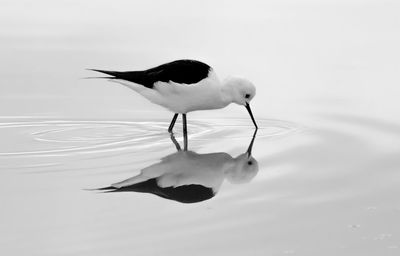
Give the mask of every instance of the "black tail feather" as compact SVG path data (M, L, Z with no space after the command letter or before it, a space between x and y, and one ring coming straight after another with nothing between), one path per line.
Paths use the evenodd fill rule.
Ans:
M97 188L96 190L105 190L116 189L116 188L112 186L108 186L108 187Z
M87 69L89 70L102 73L115 77L118 77L121 73L122 72L114 71L110 71L95 69Z
M117 190L117 188L112 186L107 186L109 187L105 187L94 189L98 191L108 192L112 192L116 190Z
M107 78L112 79L119 79L129 81L135 83L140 84L148 88L153 88L153 85L156 81L153 75L149 74L148 74L144 71L128 71L124 72L114 71L110 71L95 69L87 69L89 70L106 74L112 76Z

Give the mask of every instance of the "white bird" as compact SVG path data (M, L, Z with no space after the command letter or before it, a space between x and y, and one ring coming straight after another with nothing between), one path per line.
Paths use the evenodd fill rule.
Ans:
M249 81L242 78L228 78L222 81L219 80L214 71L209 65L195 60L177 60L150 69L139 71L128 71L124 72L93 69L92 70L110 75L110 80L121 84L137 92L152 102L162 106L175 113L168 129L171 133L179 113L182 114L185 143L185 148L187 148L187 127L186 114L192 111L224 108L231 103L234 103L245 106L256 128L258 128L253 116L249 103L254 97L256 93L256 87Z
M191 151L181 151L180 147L171 133L171 138L175 145L178 151L162 158L159 162L142 169L138 175L100 189L106 192L133 192L150 193L168 199L184 203L194 203L210 199L216 195L225 179L234 184L240 184L249 182L255 177L258 172L258 161L251 156L252 149L256 131L246 152L236 157L234 157L224 152L220 152L201 154Z

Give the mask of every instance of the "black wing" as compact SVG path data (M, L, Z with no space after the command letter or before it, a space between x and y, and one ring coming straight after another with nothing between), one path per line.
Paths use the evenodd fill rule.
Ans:
M175 187L166 187L164 188L159 186L155 177L146 181L130 185L125 187L117 188L111 186L98 189L98 190L102 190L107 193L110 192L131 192L150 193L166 199L177 201L183 203L194 203L199 202L210 199L215 196L215 194L212 189L201 185L194 184L190 185L186 185Z
M121 79L140 84L144 86L149 88L153 88L154 83L161 81L166 82L172 81L178 83L191 84L196 83L208 77L211 67L208 65L199 61L193 60L178 60L172 62L161 65L147 70L139 71L130 71L126 72L110 71L91 69L91 70L104 73L112 76L111 79Z

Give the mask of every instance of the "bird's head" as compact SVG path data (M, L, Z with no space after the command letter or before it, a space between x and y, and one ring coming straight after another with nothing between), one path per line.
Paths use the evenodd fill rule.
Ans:
M256 93L256 89L254 85L249 81L243 78L231 77L232 78L227 78L225 81L225 85L229 87L232 95L232 101L237 104L245 106L248 103L253 99Z
M232 101L233 102L239 105L241 105L245 106L249 113L256 128L257 128L257 126L252 113L250 106L250 101L255 97L256 91L256 87L249 81L245 79L241 78L231 77L233 78L228 78L224 81L224 85L228 87L231 95Z
M226 177L230 182L235 184L240 183L245 183L249 182L257 175L259 168L257 160L252 156L252 150L255 139L257 132L257 128L254 133L251 141L246 152L240 155L233 159L233 165L228 169L226 173Z
M257 174L259 169L257 160L255 160L252 156L248 156L248 154L244 153L235 158L235 165L227 172L226 177L229 182L235 184L240 184L250 182Z

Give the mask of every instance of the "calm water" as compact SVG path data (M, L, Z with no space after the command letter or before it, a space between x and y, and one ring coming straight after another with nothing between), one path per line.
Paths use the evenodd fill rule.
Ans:
M353 1L255 1L251 3L238 1L190 3L186 1L113 1L98 1L95 5L78 1L5 1L0 11L0 142L0 255L188 255L398 255L400 250L400 156L399 51L400 5L393 1ZM223 110L189 113L189 148L197 167L216 165L201 173L187 168L170 172L213 188L213 198L196 203L185 204L148 193L105 193L95 190L134 177L148 167L167 173L160 165L177 166L177 149L166 130L173 115L125 88L106 81L84 78L93 75L85 68L141 69L178 58L199 59L212 65L221 78L229 74L246 76L257 85L257 94L251 107L260 127L252 147L253 168L238 180L223 174L216 166L245 156L253 136L253 126L244 108L232 105ZM182 145L181 121L176 124L176 140Z

